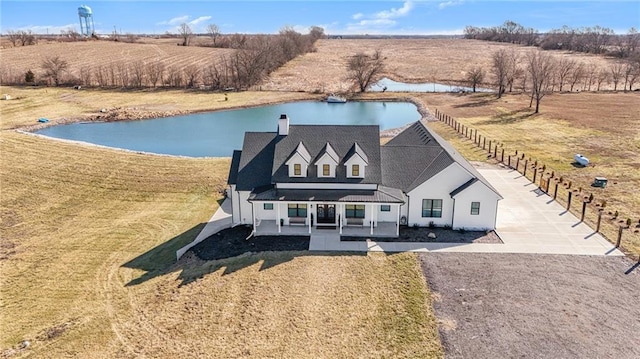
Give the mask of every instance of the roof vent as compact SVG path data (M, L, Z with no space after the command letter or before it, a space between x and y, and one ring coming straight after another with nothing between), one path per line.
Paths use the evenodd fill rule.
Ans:
M289 119L287 115L282 113L278 121L278 135L282 135L284 136L288 135L289 131Z

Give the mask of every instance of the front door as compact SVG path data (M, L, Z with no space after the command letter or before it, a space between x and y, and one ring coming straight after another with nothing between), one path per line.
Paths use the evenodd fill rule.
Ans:
M335 205L331 204L317 204L317 223L322 224L335 224Z

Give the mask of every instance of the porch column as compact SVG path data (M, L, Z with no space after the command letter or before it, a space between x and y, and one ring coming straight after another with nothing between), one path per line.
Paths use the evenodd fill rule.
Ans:
M371 211L370 218L370 235L373 235L373 228L374 216L374 212L373 207L374 209L374 204L371 204L370 207Z
M343 210L344 204L338 204L339 226L339 234L342 234L343 226Z
M280 207L280 203L278 202L276 202L277 210L277 217L276 221L278 232L279 233L281 233L281 225L280 221L281 221Z
M252 204L252 208L253 226L254 230L253 228L254 233L257 233L256 216L255 205L252 201L251 206Z
M311 203L307 202L307 215L308 229L308 233L311 234Z
M396 231L396 236L399 236L399 232L400 218L400 204L398 204L397 207L397 214Z

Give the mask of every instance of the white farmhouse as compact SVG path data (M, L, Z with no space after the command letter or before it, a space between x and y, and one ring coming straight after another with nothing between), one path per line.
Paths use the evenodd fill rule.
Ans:
M228 193L232 203L232 220L234 224L252 224L256 235L289 234L324 230L357 235L398 236L400 225L419 226L449 226L454 229L487 230L495 228L498 201L503 198L463 157L444 140L418 121L381 147L379 127L370 125L290 125L286 114L279 119L277 132L246 132L242 151L234 151L228 182L230 187Z

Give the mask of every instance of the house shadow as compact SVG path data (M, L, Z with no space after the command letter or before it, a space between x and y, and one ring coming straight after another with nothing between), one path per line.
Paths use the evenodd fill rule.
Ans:
M479 124L484 125L500 125L516 123L538 115L538 114L531 112L531 109L527 108L520 108L522 109L513 110L509 112L500 114L492 117L492 118L479 122Z
M251 226L241 226L223 230L210 236L187 251L180 259L176 261L176 251L194 240L207 223L201 223L123 264L122 267L141 270L145 273L129 282L125 286L134 286L155 278L173 273L179 273L180 286L188 284L212 273L222 271L221 275L228 275L260 263L260 271L269 269L303 256L366 256L367 252L308 252L310 236L263 236L247 238L251 231Z

